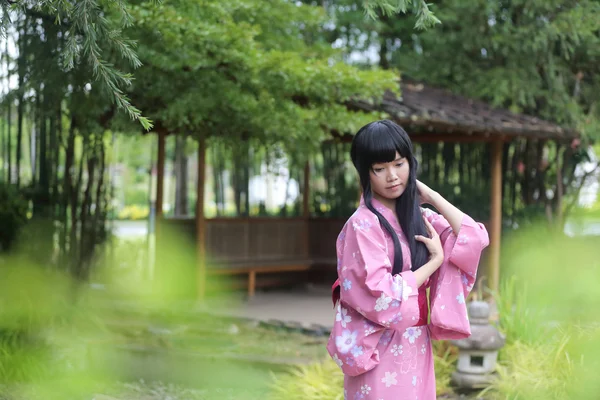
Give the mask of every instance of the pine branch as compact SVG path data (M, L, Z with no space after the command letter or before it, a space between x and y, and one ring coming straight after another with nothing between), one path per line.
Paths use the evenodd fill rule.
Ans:
M413 6L415 15L418 17L414 28L423 30L434 26L442 22L430 11L429 6L424 0L416 0Z
M123 27L129 27L133 25L133 19L127 8L126 4L121 0L118 0L115 2L121 15L121 23Z
M100 0L80 0L73 2L66 0L39 0L28 4L20 3L14 7L24 13L45 19L52 19L55 24L66 26L66 43L61 55L63 67L68 71L74 68L77 63L82 61L81 55L85 58L92 70L93 76L108 94L112 102L120 108L125 110L131 118L140 122L145 130L149 130L153 126L150 120L142 116L141 111L132 105L123 91L124 87L131 85L133 78L131 74L122 72L113 64L103 60L102 55L106 49L112 49L134 69L139 68L142 64L135 51L136 42L123 37L120 29L111 28L111 22L104 17L105 11L99 3ZM132 22L132 17L127 9L127 3L123 0L103 0L108 8L114 6L121 17L121 28L131 26ZM9 22L8 18L10 9L6 0L0 0L0 36L5 34ZM157 5L161 0L153 0Z
M136 42L131 40L123 39L120 32L114 30L109 32L109 37L114 47L118 50L119 54L129 62L134 68L138 68L142 66L142 64L134 50L135 45L136 47Z
M441 22L431 11L425 0L363 0L363 6L367 15L373 19L378 19L378 10L385 17L389 17L399 13L407 14L408 6L412 6L412 12L417 18L415 26L416 29L426 29L432 27Z
M377 19L378 17L377 13L378 9L384 16L391 16L398 13L406 13L407 4L411 2L411 0L363 0L363 7L367 15L373 19Z
M110 28L110 23L102 14L101 8L96 0L81 0L70 10L72 23L69 29L67 42L63 57L63 65L68 69L73 68L79 54L83 55L92 68L94 79L98 80L106 91L114 104L125 110L132 119L139 121L146 130L152 129L152 121L142 116L141 111L132 105L129 99L124 93L122 88L131 85L133 78L131 74L121 72L112 64L102 59L101 43L111 47L134 68L139 68L142 64L133 49L135 42L122 38L120 30ZM119 10L123 10L124 4L118 0ZM130 17L124 16L125 20Z

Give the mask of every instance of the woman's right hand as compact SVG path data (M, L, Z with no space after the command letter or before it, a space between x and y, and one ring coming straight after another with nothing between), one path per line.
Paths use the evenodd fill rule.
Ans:
M425 244L430 254L430 261L434 261L437 265L439 263L438 268L443 262L444 257L443 248L439 236L429 221L424 217L424 221L431 237L430 238L420 235L415 235L415 239Z

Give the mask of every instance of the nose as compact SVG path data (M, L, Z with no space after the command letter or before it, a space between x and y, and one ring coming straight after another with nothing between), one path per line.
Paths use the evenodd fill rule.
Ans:
M392 182L396 181L398 177L397 176L396 172L392 169L390 169L389 171L388 169L387 180L388 182Z

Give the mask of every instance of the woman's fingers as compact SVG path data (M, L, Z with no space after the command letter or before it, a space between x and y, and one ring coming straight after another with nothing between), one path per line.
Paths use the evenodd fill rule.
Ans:
M431 243L431 239L425 236L419 235L415 235L415 240L424 244L428 247L427 248L431 247L432 241Z
M425 223L428 230L431 236L432 237L433 237L438 234L437 233L429 221L425 218L424 219Z
M431 239L421 235L415 235L415 240L422 242L427 245L428 243Z
M436 249L435 244L433 240L428 238L421 235L415 235L415 240L416 240L423 243L426 247L430 253L432 253L436 251Z

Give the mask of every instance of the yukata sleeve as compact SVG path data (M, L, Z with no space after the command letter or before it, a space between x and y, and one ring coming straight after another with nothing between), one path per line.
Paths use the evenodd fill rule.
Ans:
M447 220L440 214L428 209L423 209L423 215L432 225L440 237L444 252L444 264L450 263L459 269L463 273L464 277L465 288L468 287L470 291L475 281L480 258L483 250L489 245L489 238L488 233L484 225L475 221L468 215L464 214L458 234L455 233Z
M470 335L470 329L465 301L474 285L482 251L489 245L489 239L487 231L484 226L465 214L461 223L460 231L456 234L443 216L427 209L424 214L439 235L444 249L444 261L438 270L432 276L430 280L430 292L431 310L429 330L433 339L441 340L450 339L461 339Z
M346 235L346 244L341 252L340 263L341 301L358 312L367 319L376 324L392 329L402 331L413 325L419 317L418 290L413 271L407 271L400 274L392 275L391 270L391 264L387 250L386 238L382 229L377 220L364 220L348 223Z

